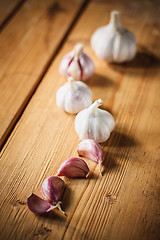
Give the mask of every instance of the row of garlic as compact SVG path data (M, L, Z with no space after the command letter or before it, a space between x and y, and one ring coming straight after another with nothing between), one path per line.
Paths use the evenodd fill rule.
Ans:
M83 44L77 44L73 50L73 51L64 56L59 69L61 75L68 78L68 82L61 87L57 92L56 97L56 102L59 107L69 113L74 114L78 113L75 119L75 129L81 140L83 140L78 146L77 151L79 155L95 161L99 164L99 171L101 175L101 164L104 159L103 151L98 142L103 142L108 139L115 125L112 115L108 112L99 108L102 104L102 100L100 99L96 101L92 104L92 95L91 91L86 84L82 82L91 76L94 71L94 62L83 51ZM111 15L110 23L106 26L102 27L95 31L91 39L91 45L96 55L101 59L107 60L109 62L119 62L129 61L133 59L136 53L136 40L133 34L131 33L121 25L119 17L119 12L113 11ZM64 189L65 183L59 176L74 177L87 177L90 171L87 164L82 158L72 157L63 162L59 168L57 176L52 176L44 180L42 187L42 194L45 200L32 193L27 199L28 208L33 212L37 214L43 214L57 208L64 214L66 213L61 208L61 197Z
M91 38L91 46L97 57L108 62L122 63L123 62L130 61L136 56L137 46L136 39L133 33L132 33L122 26L120 20L120 15L118 11L112 11L109 24L101 27L96 30L93 34ZM73 50L64 56L59 69L61 75L67 77L72 76L76 80L80 80L84 81L92 75L94 70L94 66L93 62L83 51L83 44L77 44Z
M60 65L60 73L64 76L68 76L68 82L59 88L56 94L56 103L58 107L64 110L69 113L73 114L77 114L75 121L75 129L78 135L79 135L79 139L93 139L99 142L105 142L109 137L110 133L114 127L114 120L112 116L106 111L97 108L102 105L102 100L100 99L96 101L92 104L92 93L88 86L84 82L80 81L86 79L93 74L94 70L94 66L93 62L83 51L83 44L78 44L74 47L73 51L65 55ZM91 71L87 71L88 68Z
M44 198L45 199L43 199L32 193L27 199L27 205L30 210L34 213L39 214L43 214L57 208L64 214L66 215L66 213L62 210L61 205L62 202L60 201L62 196L63 191L65 186L65 182L58 176L62 176L74 178L76 177L87 178L90 172L89 168L86 162L82 159L78 157L71 157L62 163L58 170L58 172L57 176L53 176L46 178L42 184L42 186L41 191ZM96 161L99 165L99 171L101 175L101 163L103 162L104 158L104 154L102 149L100 145L95 140L91 139L86 139L82 141L81 141L77 148L77 151L79 155L87 158L91 160Z
M109 138L110 134L114 127L114 120L110 113L106 111L97 108L103 103L100 99L91 105L92 101L92 95L91 91L87 85L83 81L90 77L94 71L94 64L90 57L83 52L83 44L77 44L72 51L65 55L61 62L59 70L61 75L68 78L68 82L63 85L57 92L56 96L56 100L57 106L69 113L74 114L78 114L75 119L75 128L78 135L80 139L84 139L89 138L94 139L99 142L104 142ZM121 25L118 11L112 11L110 20L109 24L98 29L92 36L91 41L91 45L96 54L99 58L107 60L109 62L119 62L129 61L133 59L136 53L136 40L133 34Z

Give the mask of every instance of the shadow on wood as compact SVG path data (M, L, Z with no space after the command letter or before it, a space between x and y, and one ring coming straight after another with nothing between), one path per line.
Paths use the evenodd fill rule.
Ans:
M108 139L107 144L108 145L112 147L132 147L139 146L140 144L136 139L130 136L123 133L119 132L115 130L111 135L112 136Z
M94 181L92 180L97 180L99 176L98 175L97 173L93 172L94 170L95 172L95 169L97 166L92 170L91 170L87 179L91 180ZM90 161L92 161L91 159Z
M62 197L62 206L64 211L68 211L67 210L71 204L72 202L72 195L71 197L72 193L72 192L69 186L67 185L69 184L67 184ZM67 215L67 212L66 213Z
M102 173L102 175L103 175L109 171L110 171L118 167L118 164L116 160L118 158L116 154L115 155L111 153L104 150L104 153L105 157L103 163L103 169L104 169Z
M43 219L44 217L44 221L46 219L55 220L62 223L66 222L66 220L67 216L66 216L62 213L58 210L60 209L55 209L51 211L43 214L42 215L38 215L36 216ZM62 202L62 209L64 209L63 204Z
M132 61L128 62L125 62L120 64L116 63L112 63L111 62L110 67L117 71L123 72L124 71L124 67L128 69L133 70L135 69L136 71L139 70L139 69L152 68L159 66L160 66L160 59L158 57L145 47L141 46L139 46L139 49L135 57ZM138 72L134 72L136 73Z
M96 73L94 73L92 77L87 81L87 85L92 86L97 86L101 87L106 86L110 87L108 86L113 86L115 83L110 79L104 76L100 75Z

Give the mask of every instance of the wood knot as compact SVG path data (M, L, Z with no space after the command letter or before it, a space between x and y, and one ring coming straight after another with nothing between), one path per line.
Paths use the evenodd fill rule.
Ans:
M26 202L22 200L18 199L17 200L16 202L21 205L26 205Z
M12 206L15 207L21 205L21 206L26 205L26 202L22 200L18 199L16 201L12 203Z
M45 240L47 236L48 237L50 232L53 231L51 229L44 227L45 228L40 228L35 234L34 232L34 237L42 239L41 238L42 236L45 237Z
M117 197L113 195L112 195L109 193L107 193L106 196L106 198L109 204L113 204L117 201Z
M50 18L54 17L57 13L66 11L66 9L62 8L59 4L58 2L55 2L53 3L49 6L48 11L47 13L49 18Z

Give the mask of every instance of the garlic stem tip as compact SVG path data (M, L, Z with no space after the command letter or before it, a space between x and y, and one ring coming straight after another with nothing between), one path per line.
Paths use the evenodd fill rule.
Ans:
M56 205L56 206L60 211L61 212L66 216L68 215L64 212L66 211L63 211L60 204L63 203L59 201Z
M27 199L33 195L32 191L27 197Z
M84 46L85 45L81 43L77 43L74 48L74 50L78 51L78 52L83 50Z
M68 78L68 82L70 82L74 81L73 77L71 76L69 77Z
M101 169L101 165L102 161L101 160L98 162L99 166L99 172L101 176L102 174Z
M90 174L90 171L89 171L86 176L87 179Z
M117 10L113 10L111 13L111 15L119 15L121 13Z
M97 103L102 104L103 102L100 98L99 100L98 98Z

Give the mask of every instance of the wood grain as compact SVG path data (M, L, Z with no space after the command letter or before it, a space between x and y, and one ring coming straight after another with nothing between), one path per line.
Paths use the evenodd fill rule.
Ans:
M118 1L107 2L101 1L94 1L90 3L66 41L32 98L3 149L1 153L0 172L1 219L0 223L1 239L79 239L138 240L159 239L160 225L160 202L159 182L160 163L159 165L160 148L159 119L160 115L159 106L160 98L159 94L160 56L160 50L158 46L160 36L158 28L159 22L158 14L160 9L156 4L150 1L141 1L140 4L138 0L133 2L124 1L119 3ZM58 74L58 67L63 55L69 51L79 41L85 43L85 50L94 60L96 68L94 76L87 82L93 93L94 100L100 97L104 100L103 108L111 111L116 120L116 128L108 142L102 144L105 154L104 170L103 177L99 176L97 163L86 160L92 172L89 179L66 179L66 188L63 198L63 208L68 214L67 218L63 216L57 211L41 218L28 211L26 204L26 198L32 191L40 196L41 184L46 177L56 174L61 163L66 159L72 156L77 156L76 148L79 141L74 129L74 116L65 113L56 107L55 98L56 90L66 81ZM110 11L116 8L121 11L123 24L135 33L139 46L138 54L133 62L120 65L110 65L97 59L90 47L89 40L92 33L97 27L105 24L108 20ZM138 14L143 4L144 13Z
M25 0L0 0L0 29L4 24L16 11L20 6L21 8L21 6Z
M52 0L28 0L4 29L0 37L0 50L1 48L0 59L1 68L0 75L0 89L1 93L0 98L0 110L1 114L0 123L0 146L2 146L23 110L33 93L50 63L51 60L54 56L61 42L62 42L70 27L82 6L85 1L81 0L80 1L70 0L69 1L61 0L57 2Z

